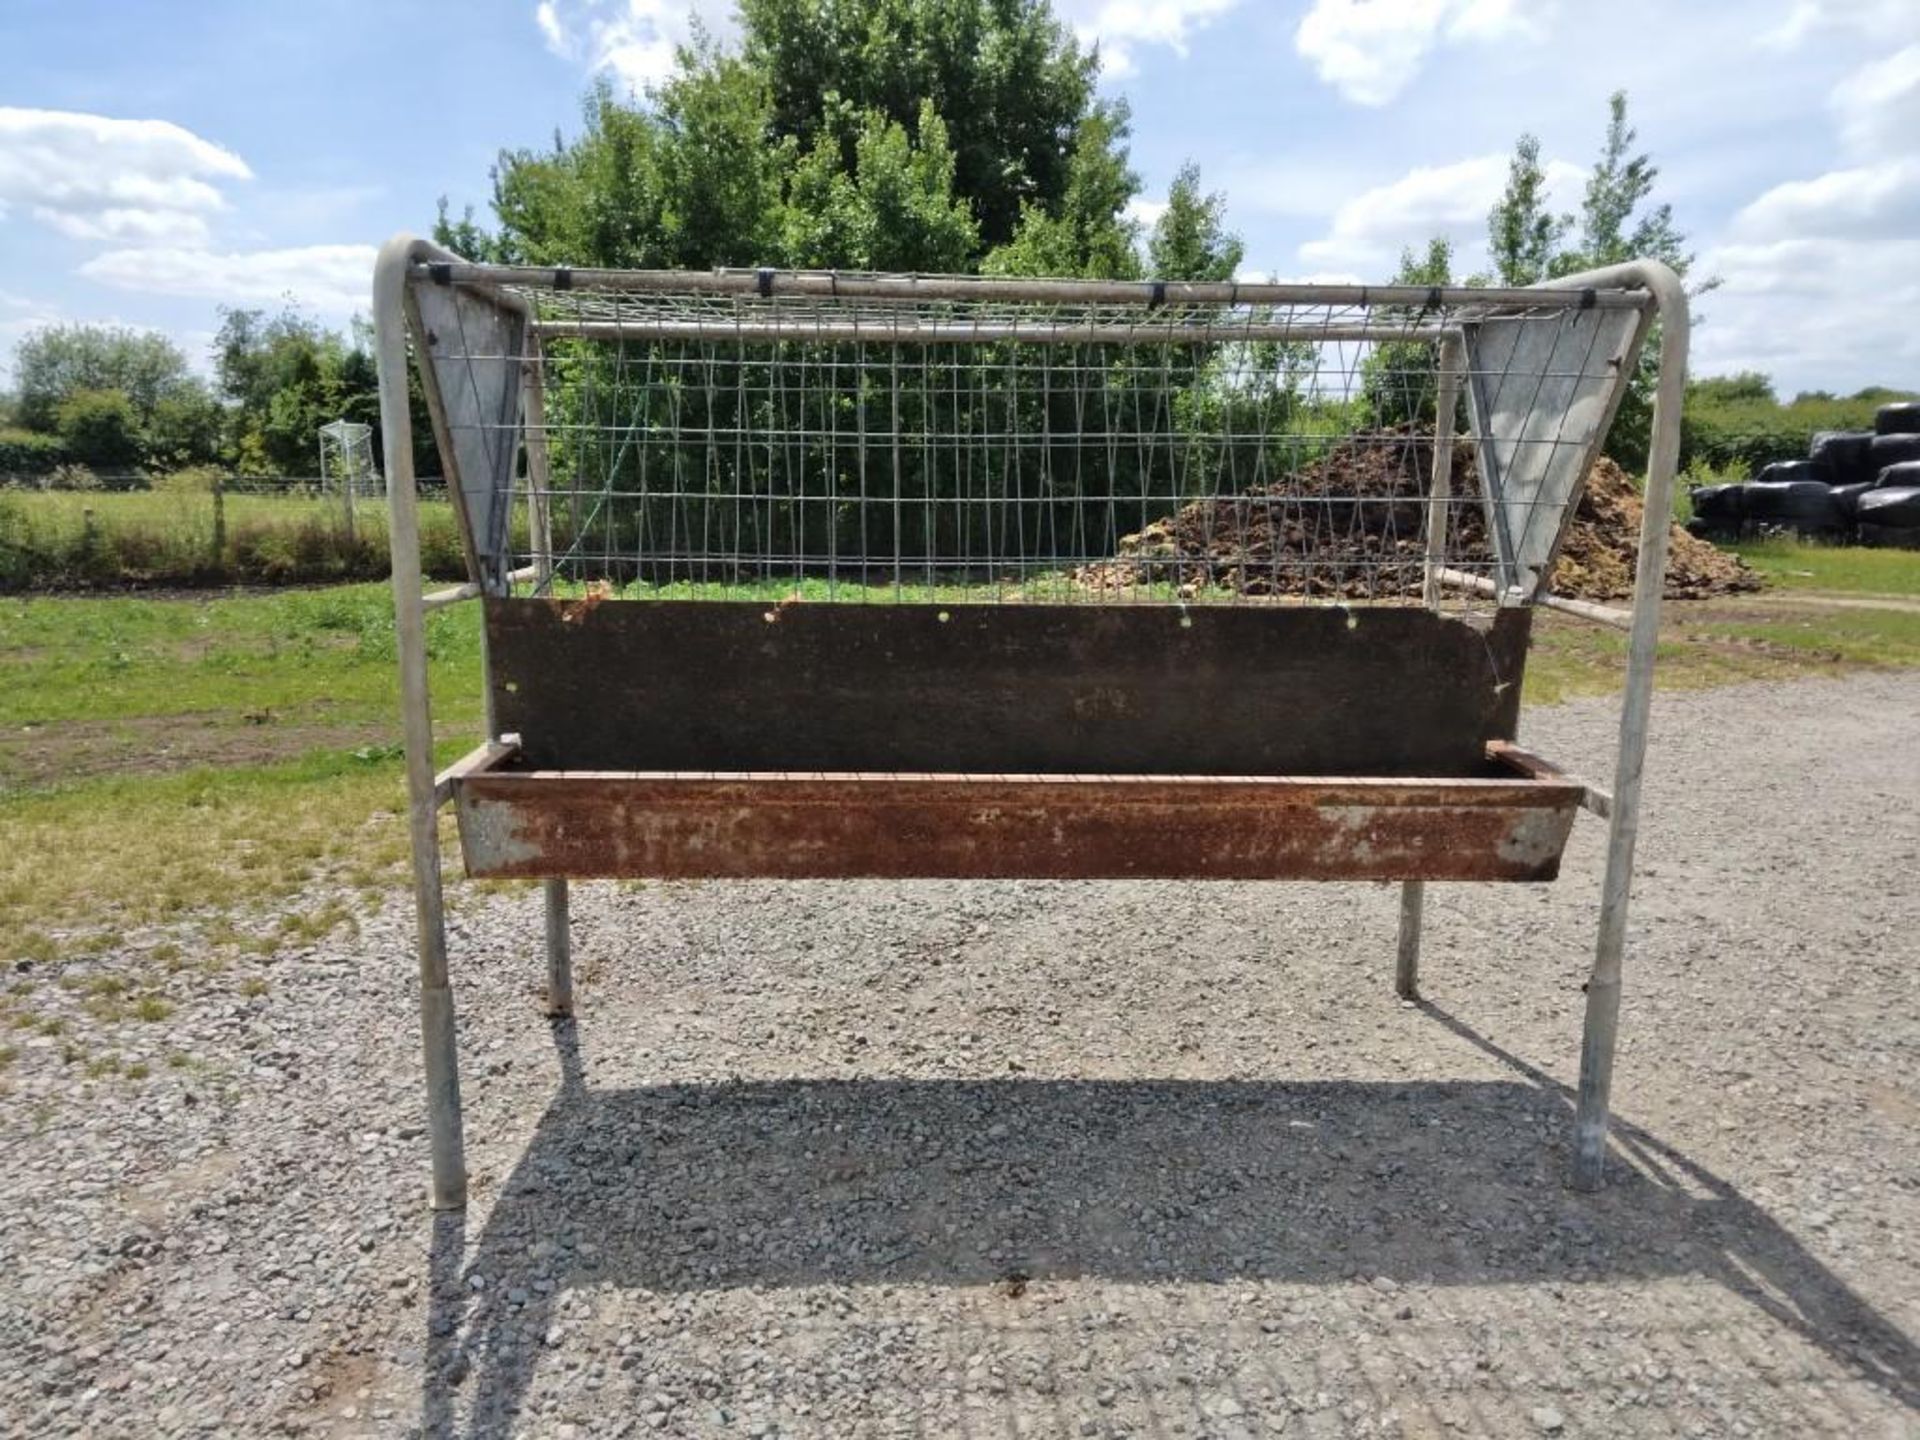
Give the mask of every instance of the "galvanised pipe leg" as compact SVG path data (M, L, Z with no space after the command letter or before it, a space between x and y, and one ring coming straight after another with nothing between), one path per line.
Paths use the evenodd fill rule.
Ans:
M1395 989L1400 998L1411 1000L1418 997L1418 968L1424 905L1424 881L1407 881L1402 884Z
M568 881L563 877L543 881L545 908L545 930L547 961L547 1014L552 1017L568 1017L574 1013L573 983L570 944Z
M1597 1190L1603 1177L1630 896L1673 494L1679 451L1689 337L1688 299L1678 276L1657 261L1633 263L1554 282L1560 285L1595 285L1618 281L1644 287L1655 297L1661 324L1658 382L1655 393L1615 784L1595 960L1587 985L1586 1012L1575 1125L1573 1183L1577 1190Z
M421 1026L432 1168L431 1203L435 1209L454 1210L465 1205L466 1189L454 1005L449 981L439 851L416 491L410 445L388 446L389 529L409 804L408 819L415 895ZM387 437L411 435L404 289L416 246L403 238L384 246L377 263L373 293L382 429Z
M444 984L423 990L421 1004L422 1039L428 1097L428 1115L432 1170L431 1203L435 1210L461 1209L466 1203L463 1127L459 1089L455 1013L451 988Z
M1617 977L1609 982L1593 980L1588 985L1577 1103L1573 1184L1577 1190L1593 1191L1602 1183L1609 1117L1609 1103L1622 984Z

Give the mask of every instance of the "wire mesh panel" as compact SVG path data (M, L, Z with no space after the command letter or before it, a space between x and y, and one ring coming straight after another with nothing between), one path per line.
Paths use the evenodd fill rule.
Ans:
M327 493L377 499L384 492L384 484L374 460L371 426L339 419L322 426L319 431L319 477L322 489Z
M780 274L595 275L438 266L416 285L443 393L443 439L497 490L509 477L521 412L504 399L516 380L532 400L521 486L552 524L504 523L504 496L470 524L484 575L536 569L540 589L606 585L625 595L1085 603L1299 601L1487 606L1481 590L1430 583L1435 572L1480 579L1518 601L1550 556L1642 337L1640 294L1229 286L1089 285Z

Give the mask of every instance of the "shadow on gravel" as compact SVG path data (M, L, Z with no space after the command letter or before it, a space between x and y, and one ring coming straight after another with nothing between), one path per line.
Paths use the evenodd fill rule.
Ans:
M428 1435L498 1436L509 1431L553 1324L556 1298L568 1288L673 1291L830 1284L1010 1285L1079 1277L1150 1283L1251 1279L1336 1283L1384 1276L1412 1284L1569 1283L1693 1274L1718 1281L1911 1408L1920 1409L1920 1351L1766 1214L1717 1178L1634 1126L1616 1125L1617 1155L1602 1193L1582 1197L1564 1188L1571 1103L1563 1087L1429 1004L1429 1016L1515 1069L1513 1082L801 1081L592 1091L583 1084L573 1024L555 1025L565 1082L471 1246L460 1216L440 1216L435 1236L425 1428Z

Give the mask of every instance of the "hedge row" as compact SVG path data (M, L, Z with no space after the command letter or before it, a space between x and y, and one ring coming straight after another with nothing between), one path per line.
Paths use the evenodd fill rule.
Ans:
M57 436L22 429L0 428L0 477L35 477L47 475L68 462L71 457L66 444Z

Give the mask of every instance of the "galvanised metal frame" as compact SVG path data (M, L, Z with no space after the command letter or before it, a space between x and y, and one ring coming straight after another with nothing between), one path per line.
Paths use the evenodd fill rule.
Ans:
M377 471L372 462L372 431L369 425L337 419L320 427L318 444L319 480L323 496L330 477L339 476L344 528L349 543L353 542L356 526L357 486L363 478L378 481Z
M1659 321L1658 377L1633 603L1628 611L1498 586L1489 578L1447 570L1437 537L1449 492L1452 446L1437 444L1429 510L1425 604L1434 608L1447 587L1497 594L1503 603L1536 603L1630 632L1613 791L1583 786L1584 807L1611 822L1597 943L1588 985L1577 1107L1573 1184L1593 1189L1602 1181L1632 874L1688 350L1688 302L1678 276L1657 261L1634 261L1523 289L1482 290L1306 285L1208 285L781 275L781 287L805 293L893 298L909 293L1013 301L1028 299L1126 305L1152 302L1294 304L1426 306L1432 304L1629 306L1639 310L1641 330ZM538 361L539 328L530 307L508 285L616 288L637 278L620 273L474 266L422 240L400 235L383 247L375 267L373 303L391 516L390 531L417 930L421 1022L432 1156L431 1200L436 1209L460 1208L466 1196L454 1005L449 979L437 816L463 779L512 750L492 716L491 660L485 661L486 733L481 749L443 776L435 776L424 620L428 610L550 578L553 555L540 365L524 363L519 394L531 505L532 565L483 573L469 544L474 579L429 595L422 590L415 481L410 438L409 345L428 338L411 286L430 271L437 282L476 282L507 315L525 322L525 355ZM569 1015L573 1005L566 878L544 880L549 1013ZM1402 886L1395 989L1404 997L1416 995L1425 883L1408 879ZM1465 364L1459 335L1440 333L1439 413L1450 435ZM738 293L771 273L637 276L697 294ZM448 439L448 420L429 385L428 400L452 489L462 487ZM1405 338L1402 325L1378 331L1379 338ZM1525 768L1532 758L1516 750L1507 762Z

